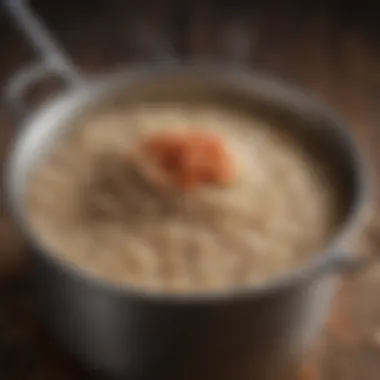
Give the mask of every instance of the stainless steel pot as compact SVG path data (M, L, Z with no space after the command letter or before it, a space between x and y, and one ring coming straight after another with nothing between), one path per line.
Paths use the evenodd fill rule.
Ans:
M181 64L176 62L130 67L121 72L96 81L83 81L61 52L54 46L20 2L10 1L7 6L33 36L44 42L44 58L42 66L12 79L7 89L8 100L20 110L20 94L37 78L43 77L48 72L54 72L67 80L69 88L57 97L24 118L9 161L7 182L11 204L15 218L32 248L33 271L39 300L47 322L65 347L86 367L118 379L240 379L291 379L295 370L316 341L326 320L335 291L337 275L355 262L354 256L342 248L346 238L360 227L365 203L368 193L368 181L356 147L330 112L298 91L251 73L215 64ZM130 99L164 97L168 99L191 96L200 99L210 93L228 96L232 99L247 102L257 110L289 121L288 125L308 135L335 167L345 206L345 219L334 241L305 266L272 281L258 286L224 292L176 295L151 293L109 284L71 266L46 250L43 244L30 230L25 213L25 189L29 173L76 117L92 110L104 102L123 96Z

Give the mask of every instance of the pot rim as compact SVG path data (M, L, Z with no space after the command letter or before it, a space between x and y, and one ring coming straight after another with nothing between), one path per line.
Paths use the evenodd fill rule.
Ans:
M345 131L344 124L330 109L296 86L274 78L242 69L212 62L189 62L185 63L171 62L160 62L162 63L130 65L93 81L85 86L69 89L32 113L23 123L10 154L6 167L6 186L11 207L11 213L27 241L49 264L75 278L92 286L117 294L148 301L170 303L179 303L227 302L244 298L262 297L264 295L294 286L316 275L339 270L338 266L342 258L349 254L340 244L356 229L358 222L363 215L365 204L370 195L370 182L365 163L358 146L351 135ZM337 232L324 249L312 254L311 259L293 269L256 284L237 286L226 289L189 292L175 292L145 289L141 287L125 284L119 284L108 281L86 269L73 264L60 255L47 248L43 241L36 236L29 226L27 214L21 203L23 198L19 190L17 168L20 155L28 139L32 138L32 132L48 113L52 114L68 104L72 111L77 104L91 105L97 96L116 89L126 88L127 85L162 75L174 76L179 74L203 75L206 79L210 77L217 78L227 83L234 82L245 89L253 89L257 97L272 99L273 107L280 104L285 105L296 115L301 111L316 116L338 134L347 151L352 166L356 188L352 206ZM66 111L66 120L70 117Z

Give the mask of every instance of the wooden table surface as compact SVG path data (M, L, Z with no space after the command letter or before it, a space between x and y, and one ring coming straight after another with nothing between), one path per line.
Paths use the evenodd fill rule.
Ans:
M339 112L354 135L363 146L372 165L373 175L377 184L380 155L380 57L380 40L376 34L376 12L362 2L353 7L353 2L299 2L298 6L280 5L243 8L236 7L226 10L216 9L211 2L187 1L187 10L173 9L174 0L166 0L151 6L137 6L137 2L93 1L91 7L84 1L51 2L39 0L33 3L48 22L56 35L69 52L80 69L89 75L108 70L113 66L144 55L144 49L136 49L136 38L131 38L131 29L137 19L155 27L153 35L164 37L178 54L196 57L211 56L227 59L233 58L249 62L254 68L293 82L311 91ZM33 297L22 278L25 269L24 248L20 237L8 221L3 201L0 222L0 378L2 369L11 380L48 379L82 379L43 334L33 306ZM380 374L380 265L376 265L370 270L358 277L343 280L342 287L324 337L317 351L305 368L302 375L303 379L328 380L379 380ZM3 12L0 16L0 81L6 80L10 74L35 57L26 40L10 24ZM377 253L377 189L376 188L368 231L358 240L359 249ZM3 107L0 111L0 157L3 162L16 128ZM248 38L244 47L231 38L242 33Z

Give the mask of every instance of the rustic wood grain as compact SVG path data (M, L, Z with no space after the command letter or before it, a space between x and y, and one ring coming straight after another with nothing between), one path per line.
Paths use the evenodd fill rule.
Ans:
M108 70L114 66L133 60L149 57L149 46L136 46L136 27L144 25L182 57L185 53L194 58L214 57L237 60L254 68L293 82L312 92L337 110L346 122L349 129L363 146L372 165L373 177L378 181L380 150L379 130L380 116L380 73L379 50L375 13L366 2L329 1L305 2L270 2L266 5L248 6L248 2L225 2L224 10L215 6L216 2L195 0L181 2L186 9L179 9L179 2L167 0L148 7L146 2L67 1L64 6L52 1L40 0L33 2L78 65L89 75ZM10 380L49 379L83 379L44 332L39 322L32 295L22 273L25 263L24 247L21 239L10 223L2 200L0 223L0 359L0 366ZM380 266L376 265L360 277L345 279L323 339L312 357L302 370L301 379L306 380L379 380L380 373ZM0 81L6 80L10 74L35 57L25 40L1 13L0 18L1 51ZM376 188L370 231L359 239L360 250L378 253L377 189ZM16 128L2 107L0 111L0 159L2 164ZM237 50L226 43L231 32L247 34L249 45L247 52Z

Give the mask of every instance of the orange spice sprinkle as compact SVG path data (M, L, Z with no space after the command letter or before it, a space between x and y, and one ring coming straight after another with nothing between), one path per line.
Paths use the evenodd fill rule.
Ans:
M204 132L189 132L185 133L173 132L163 132L149 138L143 145L143 150L148 156L157 165L157 169L162 172L171 184L183 190L194 190L205 185L228 185L233 182L235 175L235 170L232 158L229 154L223 142L218 136Z

